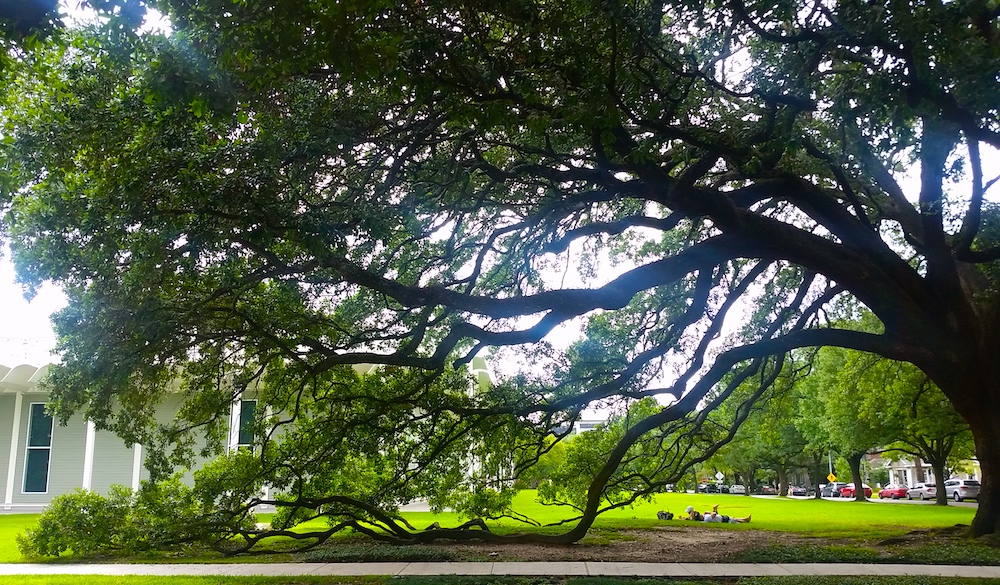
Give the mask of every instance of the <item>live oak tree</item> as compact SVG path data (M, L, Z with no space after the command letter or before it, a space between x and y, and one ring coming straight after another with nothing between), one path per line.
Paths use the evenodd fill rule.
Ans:
M483 394L419 391L441 416L508 430L511 460L494 468L515 474L543 451L549 431L574 420L586 405L673 396L622 433L591 482L578 524L552 541L578 540L600 509L604 487L637 442L664 440L653 452L666 462L676 437L705 452L731 434L710 435L711 445L686 432L745 385L734 426L782 369L781 356L797 348L829 345L862 350L916 365L940 388L971 428L983 474L983 495L971 531L979 536L1000 530L1000 362L998 352L998 210L985 200L991 185L982 157L1000 146L1000 7L990 0L945 3L600 1L278 3L161 1L175 29L168 39L100 29L36 57L30 72L7 82L3 133L5 228L23 279L30 287L49 279L63 284L71 304L55 318L63 361L50 378L61 414L77 410L129 437L152 441L144 424L168 380L182 378L191 426L210 427L241 388L282 378L273 391L307 393L345 365L368 362L443 372L492 346L506 362L531 364L537 371ZM601 362L567 355L542 341L561 326L576 327L600 318L614 329ZM825 323L824 310L843 296L857 300L878 316L881 334L845 330ZM367 519L391 520L391 505L337 500ZM411 540L415 532L392 522L391 537ZM649 488L676 475L666 463ZM430 530L421 539L471 532Z
M789 484L789 472L808 466L810 453L808 437L800 430L799 425L804 418L800 411L803 407L803 400L797 379L808 370L808 361L787 359L782 373L765 394L754 402L752 411L739 428L731 443L720 449L721 461L732 462L750 482L756 469L772 470L778 479L778 495L788 496ZM727 403L716 409L716 416L722 415L734 405ZM731 424L729 419L721 416L718 425L727 426Z
M890 450L929 464L933 470L937 486L937 504L946 505L949 496L944 487L950 469L954 469L963 459L969 459L975 454L971 434L968 427L939 389L923 373L909 364L891 361L874 355L850 352L842 378L855 380L863 393L856 405L855 414L858 419L866 419L871 424L891 429L895 440L882 446Z
M860 466L865 455L894 441L902 434L902 418L895 410L897 404L881 404L874 394L878 389L858 366L860 361L857 351L829 347L820 349L814 359L814 370L803 382L804 392L812 403L809 418L814 419L804 421L805 426L820 426L831 447L847 461L851 474L851 481L856 487L854 497L857 501L867 501L867 496L863 489L857 486L864 485Z

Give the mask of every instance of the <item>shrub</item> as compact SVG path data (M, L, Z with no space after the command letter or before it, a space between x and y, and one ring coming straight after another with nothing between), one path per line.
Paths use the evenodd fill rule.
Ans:
M36 525L16 537L19 550L27 557L58 556L68 551L80 556L134 552L164 548L183 543L213 541L237 526L221 522L195 498L193 491L176 477L154 484L146 483L139 492L117 485L112 487L107 497L83 489L56 497L41 515ZM251 514L239 520L239 527L254 522Z
M130 504L118 498L106 498L92 492L79 490L55 498L40 517L36 526L16 536L19 549L26 556L58 556L69 549L81 555L92 555L108 547L117 547L120 540L119 528L127 525L127 510Z

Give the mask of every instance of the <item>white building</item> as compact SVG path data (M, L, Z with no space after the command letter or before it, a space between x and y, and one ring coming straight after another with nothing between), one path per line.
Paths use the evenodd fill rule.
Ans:
M63 427L44 411L49 396L37 384L45 375L49 365L39 367L23 364L12 368L0 365L0 471L3 489L3 512L34 512L50 502L55 497L82 488L106 495L113 483L138 489L140 482L148 478L142 446L125 444L121 438L109 431L97 431L93 422L85 421L81 415L74 415ZM257 402L251 395L233 402L228 447L232 449L253 444L254 439L248 424L256 414ZM470 368L481 389L492 382L484 359L475 357ZM158 415L169 421L181 407L181 398L167 396ZM360 374L365 374L380 366L361 364L353 368Z

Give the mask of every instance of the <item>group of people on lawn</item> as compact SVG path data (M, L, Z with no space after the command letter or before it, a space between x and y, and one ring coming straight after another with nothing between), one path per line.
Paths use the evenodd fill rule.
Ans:
M695 521L723 523L749 523L751 520L751 514L743 518L738 518L718 513L719 504L715 504L710 512L708 511L701 513L695 510L693 506L688 506L685 511L687 516L681 516L681 519Z

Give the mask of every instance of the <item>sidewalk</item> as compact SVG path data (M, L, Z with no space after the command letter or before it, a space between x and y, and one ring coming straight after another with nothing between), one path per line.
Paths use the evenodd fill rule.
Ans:
M815 575L888 576L924 576L1000 578L1000 566L905 565L883 564L726 564L595 562L465 562L401 563L335 563L183 564L0 564L0 575L79 575L210 576L354 576L377 575L397 576L440 575L578 576L665 577L721 577Z

